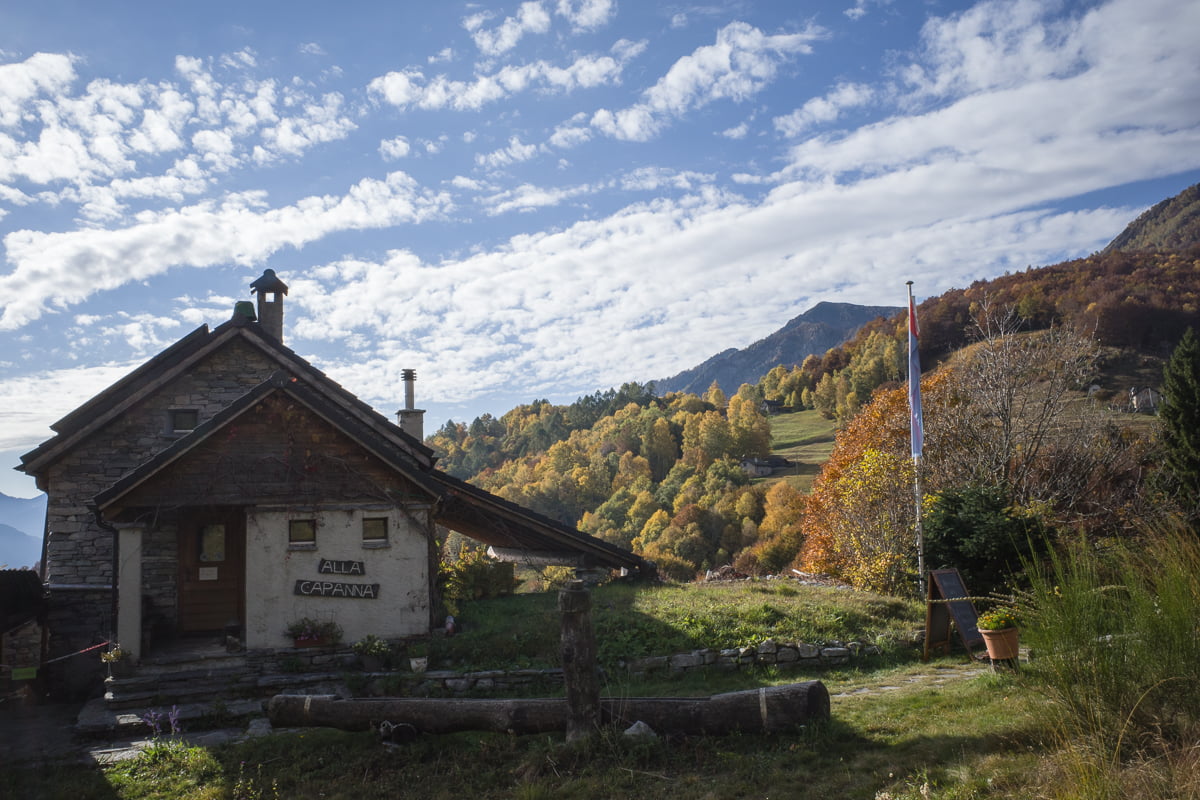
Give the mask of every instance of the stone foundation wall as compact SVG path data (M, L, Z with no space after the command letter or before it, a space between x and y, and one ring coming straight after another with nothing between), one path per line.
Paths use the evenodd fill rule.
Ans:
M112 615L112 592L107 586L99 589L51 586L47 603L46 626L49 632L49 657L53 659L63 656L68 657L48 665L46 671L47 682L53 695L67 700L89 693L105 673L99 657L101 650L77 654L83 650L106 641L114 626Z

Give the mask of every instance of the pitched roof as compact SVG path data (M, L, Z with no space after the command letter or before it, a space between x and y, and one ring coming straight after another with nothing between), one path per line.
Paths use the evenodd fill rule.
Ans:
M35 476L92 433L99 430L140 401L183 373L210 354L239 338L260 350L282 368L302 378L312 389L334 403L344 406L347 412L423 462L433 463L433 451L417 439L407 434L300 356L245 317L235 315L232 319L210 331L206 325L200 327L143 364L52 425L56 435L21 457L22 463L17 469Z
M331 400L296 376L281 370L253 388L198 427L151 457L95 496L95 504L102 511L110 510L132 491L182 458L216 433L232 423L269 395L279 391L286 394L329 423L422 489L432 500L438 496L438 486L426 478L426 474L411 454L388 437L380 436L379 432L338 403Z

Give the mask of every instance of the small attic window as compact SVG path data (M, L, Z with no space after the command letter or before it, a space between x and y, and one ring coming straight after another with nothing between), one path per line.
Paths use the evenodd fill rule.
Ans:
M170 432L177 433L189 432L193 430L198 426L199 419L199 411L196 409L171 409L168 413L168 428Z

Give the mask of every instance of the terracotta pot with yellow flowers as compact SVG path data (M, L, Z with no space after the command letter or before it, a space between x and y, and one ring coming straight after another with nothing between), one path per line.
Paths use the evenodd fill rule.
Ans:
M1019 652L1019 617L1016 610L1010 607L999 607L978 616L977 627L983 637L989 658L993 661L1009 661L1016 665Z

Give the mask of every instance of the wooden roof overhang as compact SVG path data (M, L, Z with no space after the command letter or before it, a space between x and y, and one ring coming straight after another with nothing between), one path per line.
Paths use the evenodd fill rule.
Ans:
M527 561L531 563L555 563L586 567L604 567L612 569L625 569L646 576L653 576L655 569L651 563L631 552L583 533L571 527L441 472L435 471L432 475L434 481L444 487L437 517L439 523L493 547L493 555L506 560Z

